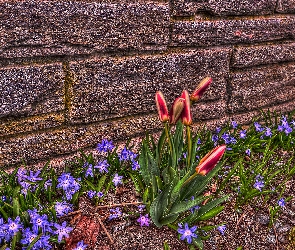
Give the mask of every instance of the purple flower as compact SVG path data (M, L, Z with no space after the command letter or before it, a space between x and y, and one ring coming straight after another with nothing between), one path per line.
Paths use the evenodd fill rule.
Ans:
M113 141L108 141L107 139L103 139L102 142L97 144L97 148L96 149L100 152L108 152L113 150L114 146L112 142Z
M69 233L74 229L71 227L67 227L66 225L66 221L65 221L60 225L56 223L54 223L54 225L56 229L54 233L58 235L58 242L60 243L62 241L63 237L67 238L69 237Z
M226 225L220 225L222 226L218 226L217 229L221 234L222 235L224 235L226 229Z
M25 168L21 167L20 167L17 172L16 177L17 175L18 181L19 183L27 179L27 174L26 176L27 170Z
M248 149L244 152L249 156L250 156L251 152L251 151L252 150Z
M91 199L96 195L96 191L90 190L89 190L87 194L90 199Z
M221 127L217 127L216 130L217 135L221 130Z
M90 174L91 177L95 176L93 174L93 168L92 164L88 164L88 167L85 172L85 177L87 178Z
M264 130L258 122L254 122L254 125L257 132L262 132Z
M238 125L236 121L232 121L231 124L232 124L232 128L235 129L239 126Z
M212 140L213 142L217 142L219 139L218 135L217 134L213 134L212 136Z
M254 185L252 186L257 189L261 192L263 187L264 187L265 184L264 183L263 177L261 175L257 175L255 181Z
M111 215L110 213L109 220L115 219L121 216L122 214L122 213L119 207L115 208L117 209L110 209Z
M73 211L72 207L73 205L68 203L64 201L60 202L56 202L55 209L57 216L57 217L61 217L62 216L68 214L68 213Z
M41 178L37 176L39 175L41 171L39 169L38 172L37 170L35 174L33 171L30 171L30 175L28 177L27 175L27 180L32 181L30 182L34 182L39 181L44 179Z
M142 204L140 205L138 205L138 211L141 212L145 209L146 206Z
M31 231L31 229L30 228L26 228L23 233L22 235L23 237L20 242L24 245L29 245L38 235L38 231Z
M38 230L40 227L44 235L47 231L50 232L51 232L51 227L50 229L51 224L48 220L47 216L45 213L44 215L40 215L34 216L31 220L31 221L33 225L33 230L38 231Z
M44 186L45 190L47 190L49 186L50 188L52 185L52 179L47 179L49 180L45 181Z
M241 139L245 139L246 137L246 132L248 131L244 130L241 130L240 133L240 137Z
M133 152L125 148L127 147L124 147L122 151L121 151L119 155L119 159L120 161L124 161L131 160L131 161L135 160L135 159L137 156L138 155Z
M23 228L22 224L20 220L20 218L18 215L15 220L13 220L10 218L8 218L7 227L9 234L10 232L12 237L14 235Z
M285 207L285 202L284 198L282 198L278 201L278 205L281 207Z
M98 198L102 198L104 196L103 192L99 192L101 191L97 192L97 196Z
M270 128L268 127L267 126L264 134L264 135L268 137L271 137L272 136L272 132Z
M116 187L118 184L122 184L123 182L122 183L123 176L118 176L118 174L116 173L112 181Z
M146 216L139 215L141 216L137 219L137 222L139 222L141 227L144 226L149 226L150 220L148 217L148 214L144 215Z
M198 138L197 143L199 145L202 143L200 138Z
M138 162L136 161L132 161L132 170L136 171L136 170L140 169L140 166Z
M185 223L185 225L183 229L181 224L178 224L179 226L178 230L177 230L180 235L181 233L181 238L179 239L184 240L186 239L188 244L191 244L192 242L192 238L197 238L198 236L194 233L197 229L197 226L193 226L192 228L189 228L188 223Z
M231 143L231 139L230 134L225 132L225 134L224 132L221 137L224 141L226 145L227 144Z
M85 250L87 246L87 244L84 244L83 240L77 243L77 247L72 250Z
M108 173L108 169L109 165L107 161L108 160L104 160L100 162L95 166L93 167L96 169L98 168L100 173Z

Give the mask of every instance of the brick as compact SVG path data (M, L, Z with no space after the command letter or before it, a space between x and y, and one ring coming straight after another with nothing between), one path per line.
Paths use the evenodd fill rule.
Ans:
M0 51L2 50L1 57L8 58L53 55L76 54L88 54L95 51L140 50L158 50L165 49L169 38L169 3L99 3L80 1L21 1L19 2L0 2Z
M270 17L268 18L245 18L230 20L207 20L185 21L174 22L172 25L172 45L185 46L183 45L198 46L205 46L220 45L242 43L250 43L279 40L294 37L294 18L290 17Z
M190 16L200 12L207 12L211 15L223 16L226 15L261 15L270 14L274 13L274 11L276 4L276 0L259 0L261 1L253 0L205 0L201 1L191 0L175 0L173 6L173 15L180 16Z
M229 110L231 113L244 112L253 110L257 110L282 103L287 102L294 99L295 89L295 65L291 63L290 65L280 66L262 67L257 69L253 69L241 72L232 73L230 82L231 86L231 97L229 101Z
M64 115L62 114L44 114L46 115L42 115L31 117L27 117L20 119L11 118L4 120L1 121L0 126L0 134L1 136L5 136L22 133L46 129L63 125L64 123Z
M249 66L253 66L263 64L269 64L273 63L282 62L294 61L295 57L295 43L290 43L286 44L270 45L250 46L246 47L247 46L239 47L233 50L232 66L236 67L241 68Z
M161 90L164 94L168 105L180 94L184 88L192 91L203 77L208 75L212 77L214 81L210 88L205 94L203 100L214 100L224 98L226 89L226 80L228 69L230 53L230 49L210 49L208 50L196 50L181 54L168 54L161 56L127 57L124 59L107 58L107 59L98 58L91 60L72 62L69 69L74 73L73 94L73 98L70 110L70 116L71 122L84 122L97 121L109 118L120 117L146 113L156 112L154 97L157 90Z
M140 117L136 117L114 121L105 122L98 124L93 124L86 126L76 126L70 127L60 130L56 129L54 130L27 135L23 135L16 137L0 140L0 166L7 166L19 163L23 160L27 163L31 163L40 160L48 160L53 157L76 152L78 149L83 148L93 147L104 138L115 140L121 140L133 137L139 134L143 134L147 131L151 131L158 128L161 128L162 125L157 116L158 115L148 115Z
M245 113L238 114L234 114L230 116L230 119L238 122L238 124L250 124L253 120L253 118L261 117L261 111L255 110L254 111L250 111ZM262 108L261 110L265 112L266 112L269 110L271 112L277 112L277 114L285 114L289 112L291 112L295 110L295 100L294 100L289 101L289 102L267 107L268 108Z
M277 6L276 11L280 13L295 13L295 0L278 0L278 2Z
M0 69L0 118L7 117L15 117L33 115L59 111L65 110L63 102L64 96L64 76L61 64L57 63L55 64L51 64L40 66L28 66L12 68L4 68Z

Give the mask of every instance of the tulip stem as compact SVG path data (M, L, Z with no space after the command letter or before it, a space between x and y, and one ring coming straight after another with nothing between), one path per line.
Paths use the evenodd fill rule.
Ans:
M191 159L192 143L191 139L191 135L190 126L186 126L187 143L188 150L187 163L187 170L190 171Z
M169 126L167 121L165 124L165 129L166 135L170 149L171 156L172 160L172 163L173 167L172 165L173 169L175 167L174 164L175 164L173 160L174 157L173 154L174 153L171 139L168 126Z
M183 183L182 187L184 187L186 185L198 175L198 173L196 172L191 176Z

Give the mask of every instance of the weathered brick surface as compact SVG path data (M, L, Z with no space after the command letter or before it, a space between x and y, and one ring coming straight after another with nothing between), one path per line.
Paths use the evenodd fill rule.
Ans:
M283 66L274 66L248 70L243 72L233 73L231 77L231 98L229 104L229 111L235 113L243 111L257 110L263 107L275 105L292 100L294 100L295 90L295 65L293 64Z
M188 16L193 15L199 12L207 12L213 15L223 16L224 15L259 15L270 14L274 13L274 11L276 4L276 0L258 0L260 1L254 0L204 0L200 1L192 0L174 0L173 5L173 15L180 16Z
M63 99L64 97L64 76L61 64L57 63L43 66L30 66L7 68L0 69L0 118L14 116L12 117L25 116L60 111L64 109Z
M225 78L228 72L230 49L212 49L206 50L192 51L188 53L176 54L172 54L161 56L134 57L117 60L108 58L82 61L71 63L70 67L75 77L73 87L73 98L72 105L70 109L70 117L73 122L86 122L99 120L112 117L118 117L144 113L156 112L156 108L154 100L154 95L157 90L163 91L168 103L172 102L176 96L180 94L185 87L192 91L197 85L202 78L209 75L215 80L209 90L204 96L203 100L211 100L222 99L225 97L226 85Z
M36 131L46 129L48 128L60 126L64 124L64 114L44 114L46 115L41 115L33 117L28 117L19 119L11 118L4 120L0 121L0 136L3 136L12 135L25 132Z
M169 8L168 3L155 4L155 3L122 4L116 3L100 3L79 1L75 2L59 1L23 1L19 2L5 2L0 3L0 51L3 50L0 57L17 57L52 54L56 55L71 54L81 54L90 53L94 51L105 51L133 49L141 50L156 49L164 49L168 42L169 32Z
M238 47L233 51L232 66L240 68L257 65L264 64L270 64L280 62L294 61L295 57L295 43L289 43L285 44L271 45L248 46Z
M295 13L295 0L278 0L278 2L277 6L276 11L282 13Z
M24 161L29 163L35 160L42 159L49 159L52 157L63 154L74 152L81 148L93 147L104 138L115 140L124 140L127 138L134 136L138 133L144 134L147 131L162 127L157 115L147 115L147 116L128 118L130 119L124 119L119 122L115 121L106 122L99 124L94 124L86 126L79 126L69 127L62 130L56 130L16 137L9 139L0 140L0 165L4 166L6 165L18 163L23 159Z
M252 43L257 42L272 41L289 38L294 38L294 17L271 17L269 18L246 18L234 20L199 20L191 22L192 21L182 21L173 23L172 28L172 41L173 45L192 45L201 46L220 45L242 43Z

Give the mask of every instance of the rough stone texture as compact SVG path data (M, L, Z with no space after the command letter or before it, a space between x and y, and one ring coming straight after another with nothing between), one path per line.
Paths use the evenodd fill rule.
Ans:
M15 117L24 116L47 113L58 111L62 111L64 108L63 100L64 96L64 75L62 69L62 65L58 63L54 64L37 66L29 66L10 68L4 68L0 69L0 119L4 117Z
M94 51L107 51L133 49L139 50L160 49L165 48L168 42L169 32L169 8L168 3L145 3L132 4L83 2L50 1L46 2L40 1L23 1L19 2L5 2L0 3L0 51L1 57L13 58L27 56L46 55L83 54L90 53Z
M213 15L223 16L224 15L259 15L270 14L274 13L274 11L276 4L276 0L233 0L203 0L199 1L193 0L173 0L173 15L178 16L190 16L200 12L207 12Z
M285 44L270 45L250 46L246 46L238 47L233 51L232 64L233 67L244 68L242 67L253 66L263 64L269 64L273 63L282 62L294 61L295 57L295 43L289 43Z
M96 121L112 117L119 117L145 113L156 112L156 107L154 101L155 91L160 90L164 93L167 103L172 103L175 97L181 94L182 90L186 88L192 91L197 85L202 78L209 75L213 78L214 82L202 100L215 100L224 99L226 94L226 79L229 65L230 49L212 49L210 50L200 50L179 54L170 54L162 56L132 57L128 57L120 60L111 58L80 61L70 64L70 70L74 73L73 94L73 98L70 110L70 117L72 122L83 122ZM211 111L204 105L202 111L203 118L207 113Z
M115 121L111 121L98 124L93 124L86 126L76 126L65 128L61 130L55 130L16 137L8 139L4 139L0 141L0 165L4 166L21 162L22 159L29 163L35 160L48 159L55 156L74 152L81 148L93 147L104 138L115 140L126 140L126 139L149 130L153 130L161 127L162 126L158 119L157 115L150 115L148 116L135 117L127 119L123 119L119 122Z
M46 114L44 115L32 117L28 117L16 120L15 118L11 118L7 119L4 122L4 118L0 123L0 136L3 136L12 135L25 132L36 131L59 126L63 125L64 121L64 114Z
M279 17L275 18L272 17L268 18L246 18L234 20L197 20L193 22L186 21L174 22L172 25L172 45L188 45L203 46L220 45L242 43L249 43L280 40L281 39L294 38L294 17Z
M229 111L233 113L243 112L253 110L257 110L263 107L277 105L294 99L295 91L295 64L289 64L291 65L279 66L274 66L248 70L246 71L234 73L231 76L230 85L231 83L231 97L229 101Z
M278 0L278 2L277 6L276 11L282 13L295 13L295 0Z

